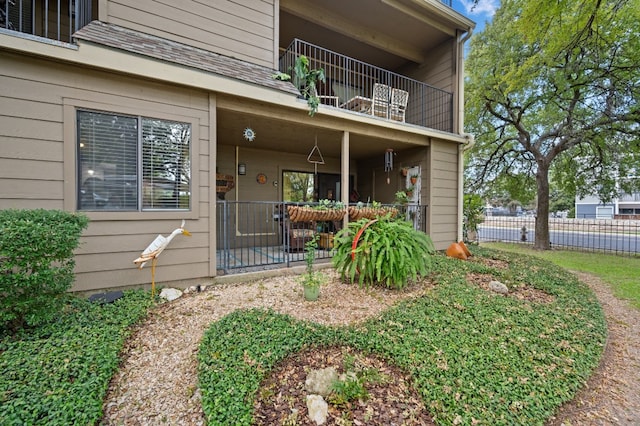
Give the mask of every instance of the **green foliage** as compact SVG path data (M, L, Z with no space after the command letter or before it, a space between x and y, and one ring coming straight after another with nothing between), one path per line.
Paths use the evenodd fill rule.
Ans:
M331 200L327 199L323 199L319 200L317 205L313 205L312 207L317 210L342 210L345 208L344 204L340 201Z
M405 205L409 202L409 198L406 191L402 190L395 192L395 203Z
M313 267L315 260L316 251L318 243L319 236L315 233L313 237L305 243L305 254L306 270L305 274L301 276L300 281L303 287L309 287L313 288L320 287L325 282L326 278L322 272L318 271L314 271Z
M354 222L350 222L348 227L339 231L334 238L334 247L335 253L332 259L333 264L342 277L352 282L358 281L358 285L368 287L374 284L382 284L390 288L401 289L405 287L409 280L416 280L419 276L423 276L429 272L431 255L434 251L433 244L429 236L414 229L411 222L383 217L373 221L362 219ZM352 244L361 229L366 228L359 237L356 248L352 251Z
M356 375L354 374L347 374L344 380L338 380L332 384L331 392L326 401L336 406L341 407L345 406L354 401L360 400L365 401L368 399L369 395L365 386L365 382Z
M300 55L296 60L293 69L293 84L298 87L302 95L307 101L309 108L309 115L314 117L320 103L320 98L318 97L316 85L317 81L325 82L325 76L324 69L320 68L311 70L309 58L304 55ZM291 74L281 72L277 72L272 77L277 80L286 81L292 80Z
M504 0L491 23L483 31L472 38L466 67L468 74L465 111L467 130L475 135L476 142L471 150L465 174L471 191L497 187L526 204L530 189L535 182L537 202L536 248L548 249L549 178L550 172L559 183L578 195L598 193L602 201L612 197L621 186L626 192L640 185L640 180L624 178L636 174L640 148L640 105L640 68L634 66L640 59L640 32L634 31L640 18L640 0L624 0L617 2L603 2L598 0L572 1L544 1Z
M88 226L88 219L84 216L56 210L0 210L0 296L0 329L5 327L15 329L25 325L33 326L51 320L59 311L65 299L65 293L73 284L75 263L73 252L78 246L82 230Z
M468 240L468 231L477 232L479 224L484 220L484 206L482 198L476 194L464 194L463 207L464 221L463 223L465 240Z
M199 354L199 377L204 409L209 424L251 425L253 402L261 382L282 359L314 344L347 346L359 351L376 355L406 371L437 424L543 425L562 403L572 398L598 364L606 342L606 322L601 308L592 292L568 272L540 259L477 247L474 253L475 262L463 262L438 255L433 256L432 278L438 287L422 297L399 304L381 315L355 327L331 329L264 310L237 311L212 324L201 344ZM468 273L493 275L512 288L525 285L544 291L555 298L549 303L528 302L512 297L497 296L468 283L466 279ZM343 385L345 400L363 394L355 380ZM372 373L355 374L361 384L372 378ZM502 261L482 262L483 258ZM495 266L503 262L509 266Z
M251 425L253 401L260 384L265 376L276 364L287 356L313 344L322 345L331 345L336 335L330 329L299 321L287 316L264 310L253 309L236 311L211 325L203 337L198 354L199 369L198 376L202 397L202 405L208 424L215 425Z
M294 67L294 80L300 89L303 96L307 101L309 108L309 115L312 116L316 113L320 102L320 100L317 94L316 81L325 82L325 76L324 69L320 68L311 70L309 67L310 63L308 58L304 55L300 55L296 60Z
M517 244L499 243L482 244L490 247L531 256L536 256L569 270L575 270L596 275L612 287L616 296L630 301L636 308L640 309L640 282L637 277L640 266L640 257L629 257L600 253L594 253L555 249L551 252L544 252L533 250L529 246Z
M358 366L356 362L356 356L346 354L343 363L345 374L333 383L331 392L327 399L329 403L339 407L349 406L352 402L360 400L365 401L370 397L366 386L372 383L377 384L385 381L388 378L375 368L363 368Z
M124 297L111 304L93 304L83 299L70 298L54 321L37 327L21 330L17 334L0 336L0 425L33 425L37 424L58 425L80 425L97 424L102 416L102 405L109 382L120 362L119 355L125 339L130 334L130 327L144 317L151 303L148 292L126 292Z

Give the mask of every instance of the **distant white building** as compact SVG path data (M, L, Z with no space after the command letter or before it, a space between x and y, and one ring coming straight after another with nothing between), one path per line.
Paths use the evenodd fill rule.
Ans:
M594 218L611 219L616 218L623 219L627 218L632 219L640 219L640 193L635 193L631 194L624 194L619 198L614 199L609 203L603 203L598 197L594 195L581 198L576 197L575 206L576 218Z

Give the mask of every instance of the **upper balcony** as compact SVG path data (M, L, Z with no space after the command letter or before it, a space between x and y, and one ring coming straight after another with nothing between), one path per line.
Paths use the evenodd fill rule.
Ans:
M453 94L399 74L297 39L294 40L281 56L279 66L281 72L291 74L296 60L302 54L309 59L309 69L323 69L326 79L324 83L318 82L316 90L322 104L392 121L402 122L449 132L453 132Z
M61 42L72 43L72 34L92 21L97 18L97 0L50 0L0 0L0 28L19 32Z

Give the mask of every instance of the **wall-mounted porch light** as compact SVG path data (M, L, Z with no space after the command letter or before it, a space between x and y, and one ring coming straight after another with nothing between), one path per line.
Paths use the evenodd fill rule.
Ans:
M246 164L244 163L239 163L238 166L238 175L246 175Z

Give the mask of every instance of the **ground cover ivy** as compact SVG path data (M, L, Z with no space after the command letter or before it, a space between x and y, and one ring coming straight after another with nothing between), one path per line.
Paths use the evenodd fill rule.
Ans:
M148 293L138 291L125 293L125 297L112 304L102 305L90 303L84 299L72 298L55 321L28 329L22 330L15 334L0 336L0 424L45 424L49 425L96 424L102 416L102 405L109 381L119 365L119 353L132 325L139 321L146 313L151 303Z
M410 373L414 384L437 424L543 424L563 402L571 399L599 362L606 340L606 325L603 313L593 294L571 274L542 260L474 247L475 259L490 259L499 262L461 261L440 256L433 256L432 278L438 285L423 297L403 303L357 327L330 329L263 310L238 311L213 324L200 348L200 385L203 395L203 407L210 424L250 424L252 405L260 383L278 361L310 344L334 344L347 345L381 357ZM550 303L537 303L492 294L467 282L467 273L490 274L510 287L531 286L554 296Z
M338 332L330 328L296 320L289 316L259 309L236 311L216 322L207 330L202 340L198 354L199 368L198 373L204 411L209 424L251 424L253 401L260 384L266 373L287 356L312 345L330 345L336 338Z

